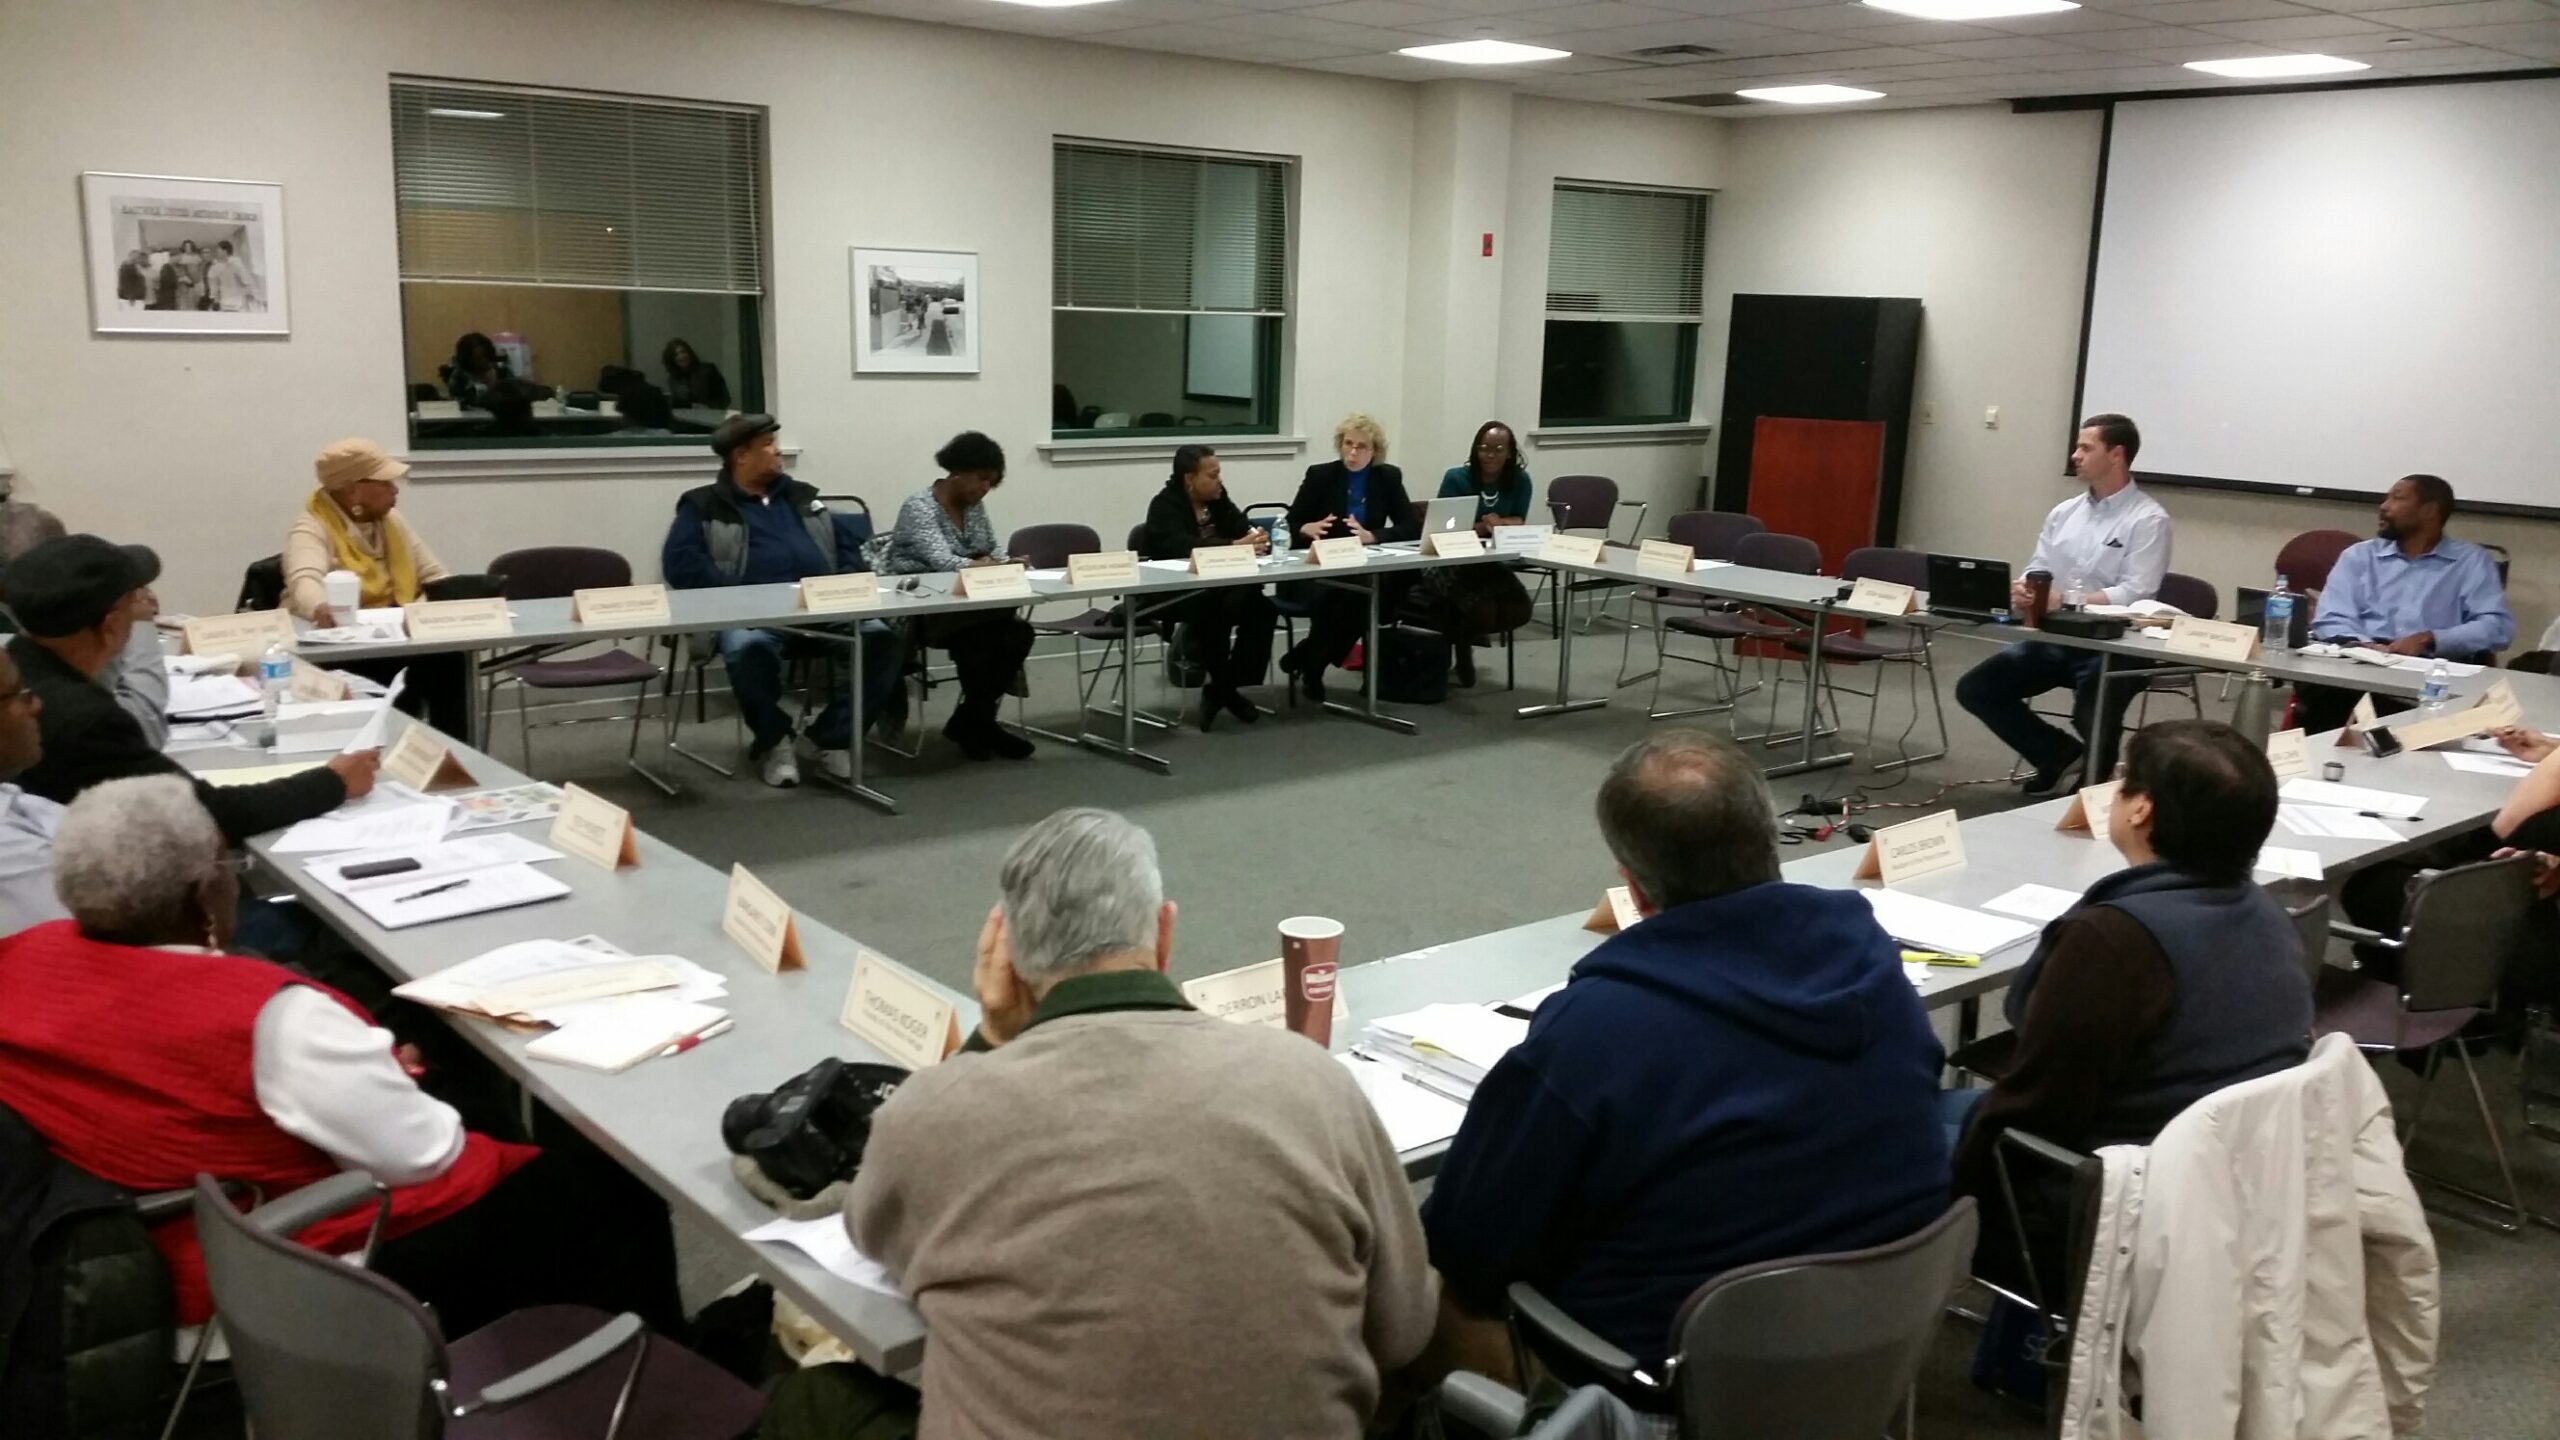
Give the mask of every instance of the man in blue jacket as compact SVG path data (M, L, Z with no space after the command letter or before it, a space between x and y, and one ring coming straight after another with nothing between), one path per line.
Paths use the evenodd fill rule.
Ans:
M1425 1232L1457 1319L1501 1316L1505 1288L1522 1280L1658 1375L1681 1301L1712 1275L1759 1260L1872 1246L1918 1231L1948 1207L1948 1142L1936 1108L1942 1053L1892 942L1858 894L1782 882L1771 806L1758 768L1730 742L1696 731L1671 731L1634 745L1616 760L1598 796L1598 824L1645 919L1589 953L1478 1089L1424 1209Z
M785 474L775 418L753 413L726 419L710 439L723 464L718 480L680 496L662 552L662 573L675 588L794 583L805 578L867 569L858 535L848 536L811 486ZM781 707L785 661L796 654L842 653L842 647L763 628L716 631L714 641L751 739L749 757L769 786L796 786L800 779L790 717ZM897 635L884 621L866 620L862 710L867 720L879 718L896 689L902 655ZM850 782L854 729L848 681L806 729L823 771L839 781Z

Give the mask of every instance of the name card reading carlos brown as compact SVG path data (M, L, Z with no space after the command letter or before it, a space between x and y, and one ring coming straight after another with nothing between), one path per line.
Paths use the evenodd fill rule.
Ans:
M1861 578L1854 583L1851 593L1840 605L1841 609L1896 616L1910 613L1916 604L1917 587L1871 578Z
M908 971L866 949L857 948L852 982L839 1018L844 1027L888 1056L894 1062L915 1071L936 1063L958 1049L961 1041L954 1005Z
M1875 831L1853 878L1879 879L1889 887L1926 875L1963 866L1965 859L1956 813L1950 810Z
M575 590L572 597L572 620L583 625L663 623L670 619L669 591L663 583Z

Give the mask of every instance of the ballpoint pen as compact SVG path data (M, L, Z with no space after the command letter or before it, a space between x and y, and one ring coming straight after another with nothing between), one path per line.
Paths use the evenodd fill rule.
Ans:
M470 883L469 877L465 877L396 897L393 903L402 903L451 891L462 887Z
M733 1021L725 1018L700 1031L678 1039L659 1052L659 1058L666 1058L686 1052L709 1039L725 1033L732 1028Z

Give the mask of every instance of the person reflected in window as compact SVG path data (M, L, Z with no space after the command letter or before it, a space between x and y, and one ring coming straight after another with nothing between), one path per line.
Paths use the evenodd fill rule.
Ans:
M668 403L675 408L706 408L726 411L731 408L732 398L728 383L716 365L700 358L687 339L671 338L662 350L662 365L666 378L665 393Z
M619 411L625 423L622 435L664 436L672 434L675 418L668 394L645 381L634 379L625 385L618 395Z
M934 456L945 476L904 499L891 532L874 542L875 569L883 575L906 576L1012 563L999 547L983 499L1005 479L1005 457L999 443L977 431L957 435ZM1001 702L1023 667L1035 634L1018 609L971 610L922 618L924 643L951 652L962 696L943 732L970 760L1030 758L1033 742L997 723Z
M1385 462L1387 439L1377 420L1357 411L1338 423L1334 436L1338 459L1309 467L1286 516L1294 549L1306 549L1323 539L1353 537L1367 544L1413 539L1418 532L1399 468ZM1323 673L1328 667L1340 665L1363 634L1370 611L1371 597L1352 590L1301 583L1315 604L1306 638L1279 662L1313 703L1324 703ZM1393 615L1406 587L1402 577L1380 577L1376 602L1381 617Z
M456 341L453 359L439 370L449 396L460 405L488 409L487 395L500 381L513 378L507 362L487 335L476 331L464 334Z
M1435 628L1448 637L1453 647L1454 684L1468 688L1477 682L1473 651L1481 637L1508 633L1527 623L1533 607L1527 592L1511 568L1482 565L1429 570L1419 582ZM1440 498L1477 497L1476 532L1490 543L1495 529L1525 523L1533 498L1533 484L1520 459L1514 432L1500 421L1486 421L1477 431L1466 463L1447 469L1437 493Z
M1207 733L1221 709L1250 725L1259 719L1259 708L1240 693L1242 686L1261 684L1268 664L1276 612L1259 585L1234 585L1204 589L1163 612L1183 625L1192 657L1208 672L1200 703L1199 727ZM1248 521L1225 491L1215 450L1203 445L1183 445L1175 453L1170 480L1149 503L1142 540L1144 559L1185 560L1196 547L1243 544L1260 554L1269 550L1269 531Z
M534 403L543 393L540 387L509 377L488 389L481 402L492 418L478 432L486 436L516 438L532 437L541 433L534 419Z

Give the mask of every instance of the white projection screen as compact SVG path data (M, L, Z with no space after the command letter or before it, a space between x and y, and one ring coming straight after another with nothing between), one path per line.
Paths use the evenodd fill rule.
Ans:
M2560 78L2128 102L2114 109L2093 270L2080 408L2132 415L2145 435L2137 467L2145 478L2343 497L2376 495L2406 472L2444 475L2468 508L2560 514L2560 469L2548 438L2560 413Z

